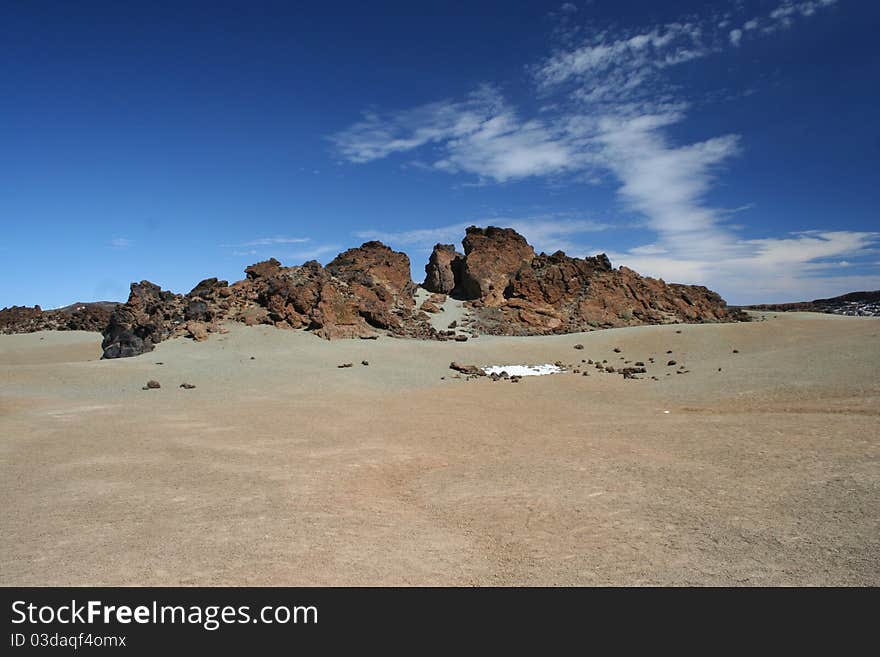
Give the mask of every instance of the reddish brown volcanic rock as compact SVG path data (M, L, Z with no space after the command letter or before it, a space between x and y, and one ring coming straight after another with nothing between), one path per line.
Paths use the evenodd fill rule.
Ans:
M521 235L512 229L489 226L485 229L472 226L466 229L466 235L462 242L465 253L460 280L456 287L466 299L480 299L485 306L498 306L504 302L504 293L509 283L522 269L527 268L535 256L534 250Z
M422 287L431 292L445 294L452 293L456 286L456 282L460 275L460 271L463 260L463 256L456 251L454 245L437 243L434 247L428 263L425 268L426 277Z
M717 294L703 287L673 284L641 276L624 266L614 270L605 254L589 258L571 258L561 252L537 255L523 237L511 229L468 227L463 243L465 255L459 255L451 245L437 245L426 268L426 284L436 293L417 310L408 256L375 241L341 253L325 267L315 261L287 268L273 258L247 267L246 278L232 284L212 278L203 280L187 294L175 294L147 281L133 284L126 304L80 304L52 311L21 307L0 310L0 333L58 329L102 330L104 358L128 357L151 351L156 344L171 337L186 336L200 342L219 330L222 321L237 321L248 325L266 324L281 328L306 329L323 338L375 338L381 333L402 337L447 339L433 328L423 309L438 313L447 293L467 300L473 316L466 321L471 334L539 335L650 323L735 321L742 318L740 311L731 311Z
M456 286L472 303L476 319L473 327L483 333L515 335L565 333L650 323L734 321L744 319L742 313L730 310L720 296L704 287L674 284L642 276L624 266L614 270L606 254L581 259L568 257L562 252L537 255L521 236L512 230L490 227L486 229L468 228L463 244L466 252L461 277Z
M147 282L133 285L129 301L117 309L104 332L104 358L132 356L151 350L156 343L173 336L188 336L200 342L219 329L219 322L225 320L239 321L248 325L269 324L279 328L308 329L324 339L374 337L382 330L392 335L428 338L436 337L436 331L415 313L414 290L408 257L378 242L369 242L338 256L325 267L313 260L300 266L284 267L275 258L254 264L245 270L246 278L231 285L216 279L203 280L187 295L175 295Z
M339 291L347 300L347 304L353 312L371 327L388 330L397 335L407 335L407 325L411 320L415 303L414 298L415 287L411 279L410 261L406 254L394 251L380 242L370 241L355 249L351 249L339 255L327 265L327 271L348 287ZM365 327L360 326L355 334L360 335Z

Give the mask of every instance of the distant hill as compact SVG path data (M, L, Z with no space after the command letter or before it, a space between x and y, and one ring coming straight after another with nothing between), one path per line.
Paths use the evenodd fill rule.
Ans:
M38 305L33 307L15 306L0 309L0 334L23 333L47 330L65 330L102 331L107 324L113 311L122 304L117 302L99 301L97 302L78 302L58 309L44 310Z
M880 290L852 292L831 298L800 302L777 304L761 304L741 307L750 310L754 310L784 312L788 311L819 312L855 316L880 316Z
M102 309L112 312L122 302L106 301L96 301L94 302L76 302L60 308L52 309L56 312L68 314L86 309Z

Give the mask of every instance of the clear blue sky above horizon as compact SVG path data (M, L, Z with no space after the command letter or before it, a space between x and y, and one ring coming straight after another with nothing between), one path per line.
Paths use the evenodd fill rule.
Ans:
M208 275L237 281L246 265L273 255L289 266L313 258L326 262L340 251L375 237L409 254L418 278L434 242L460 242L467 224L514 226L540 250L583 256L605 251L614 262L666 280L709 285L733 304L800 300L880 287L880 48L877 44L880 4L854 0L674 1L343 3L235 2L34 2L0 3L0 305L60 306L75 301L127 298L129 282L146 279L183 293Z

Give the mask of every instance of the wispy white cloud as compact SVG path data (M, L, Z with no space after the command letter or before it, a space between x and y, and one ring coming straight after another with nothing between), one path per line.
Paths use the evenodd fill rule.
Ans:
M324 260L328 256L335 256L344 249L339 244L322 244L307 248L298 250L281 255L285 261L297 264L311 260Z
M680 119L677 115L645 115L635 118L606 118L602 120L599 139L605 147L603 153L608 166L622 183L618 193L629 206L646 217L650 226L665 240L681 239L714 242L720 238L717 213L705 205L703 197L710 187L715 168L739 151L738 138L734 135L727 135L684 146L675 147L670 145L660 129Z
M731 42L734 46L738 45L744 36L759 35L769 35L792 27L797 19L811 17L821 10L836 4L837 0L784 0L781 4L767 14L753 17L743 22L740 29L734 29L730 31L729 36Z
M227 248L237 248L258 247L284 245L304 243L309 242L310 238L277 236L271 237L260 238L240 243L228 245L220 245Z
M313 259L322 260L329 255L335 255L343 249L337 244L314 244L311 238L303 237L275 236L254 239L239 243L221 245L221 247L231 249L231 255L238 257L245 257L255 259L262 259L274 257L286 264L298 264ZM287 250L297 245L302 245L292 250Z
M756 303L803 300L826 296L832 296L855 289L880 289L880 270L868 264L866 273L857 275L842 275L838 272L846 269L841 262L866 264L865 259L875 252L880 233L861 231L805 231L778 238L741 239L728 235L722 240L710 243L692 242L667 242L657 250L651 245L610 253L612 260L641 272L668 280L699 282L715 289L722 289L731 303Z
M416 166L451 172L463 172L500 182L532 176L543 176L583 168L584 163L571 133L563 123L549 123L538 119L522 120L494 87L485 85L461 102L439 101L400 112L381 114L369 111L361 121L330 137L341 158L353 163L363 163L383 158L394 153L407 152L432 143L439 148L439 155L429 163L417 160Z
M588 83L601 80L608 73L628 72L635 82L633 86L641 83L652 73L651 69L660 69L707 55L712 49L704 37L704 28L699 24L691 22L677 22L658 26L632 34L612 35L607 32L599 32L575 49L561 51L548 58L534 70L534 76L542 87L554 86L573 80L579 80Z
M132 247L133 241L127 238L122 237L113 238L110 242L110 245L114 248L120 249L125 248Z
M734 47L738 47L742 39L743 33L741 29L734 29L729 32L729 38L730 42Z
M393 113L380 113L372 110L364 112L362 119L349 127L329 137L343 159L355 163L363 163L386 157L393 153L410 151L427 144L443 142L470 134L479 129L482 123L490 119L498 113L497 106L503 102L495 89L485 85L461 101L444 100Z

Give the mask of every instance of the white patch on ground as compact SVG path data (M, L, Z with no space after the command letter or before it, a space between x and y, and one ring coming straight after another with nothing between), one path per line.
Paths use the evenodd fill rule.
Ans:
M510 376L539 376L560 373L564 369L552 364L542 364L540 365L495 365L482 368L487 375L498 374L505 372Z

